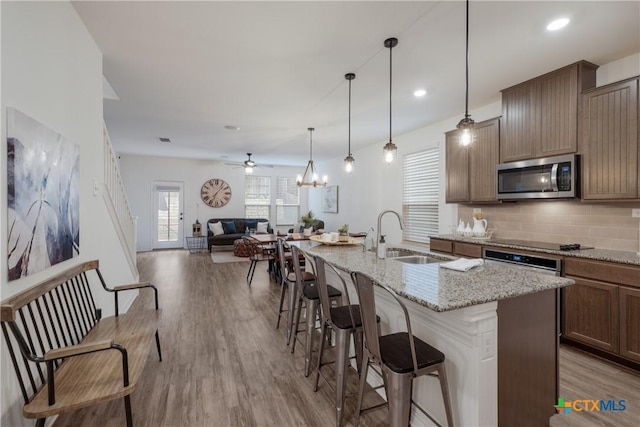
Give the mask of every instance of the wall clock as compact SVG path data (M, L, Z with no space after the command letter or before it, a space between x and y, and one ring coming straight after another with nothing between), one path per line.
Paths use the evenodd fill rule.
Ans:
M230 201L232 193L229 185L225 180L214 178L206 181L201 188L201 197L204 203L211 207L217 208L225 206Z

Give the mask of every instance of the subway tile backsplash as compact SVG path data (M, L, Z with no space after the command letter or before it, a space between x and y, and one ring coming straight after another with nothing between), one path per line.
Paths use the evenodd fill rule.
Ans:
M539 201L531 202L503 203L499 205L484 205L474 206L458 205L458 218L451 221L453 226L459 218L472 223L473 208L481 208L489 227L497 228L492 237L508 239L518 239L559 243L579 243L585 246L593 246L597 248L637 252L639 248L639 235L640 219L631 217L631 208L637 208L638 204L592 204L576 201Z

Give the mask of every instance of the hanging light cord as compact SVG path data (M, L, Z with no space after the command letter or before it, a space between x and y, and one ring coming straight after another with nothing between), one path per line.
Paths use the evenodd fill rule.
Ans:
M465 104L465 118L469 118L468 110L469 88L469 29L469 0L467 0L466 3L466 81Z
M351 122L351 80L353 79L349 79L349 97L348 104L349 102L348 119L348 156L351 156L350 142L351 128L350 130Z
M389 118L390 116L389 125L389 140L391 143L392 139L392 51L393 47L392 45L389 49L390 53L390 60L389 64L391 65L389 66L390 72L390 77L389 94L390 92L389 101L389 109L390 113Z

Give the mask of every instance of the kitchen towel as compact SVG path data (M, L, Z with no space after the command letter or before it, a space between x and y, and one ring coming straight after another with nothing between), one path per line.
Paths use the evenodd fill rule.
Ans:
M484 259L464 259L462 258L457 260L449 262L439 264L441 267L453 270L460 271L467 271L477 266L480 266L484 264Z

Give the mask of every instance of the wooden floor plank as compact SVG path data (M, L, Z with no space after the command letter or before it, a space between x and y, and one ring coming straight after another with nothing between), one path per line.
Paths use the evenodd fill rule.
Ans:
M308 379L303 376L303 346L297 345L294 355L284 343L285 328L274 329L280 288L269 279L264 264L258 266L251 288L245 279L249 263L239 262L213 264L208 254L190 254L185 249L139 253L138 260L141 280L150 281L159 288L160 305L163 312L159 327L163 348L163 362L158 364L155 352L151 351L137 389L131 396L135 426L191 427L232 426L334 426L334 394L322 381L319 392L313 393L314 371ZM576 352L568 352L563 349L561 363L562 384L561 393L565 398L600 398L604 388L621 398L635 399L635 412L628 410L628 416L633 417L640 406L640 396L629 390L640 390L640 378ZM124 425L124 406L120 400L62 415L55 426L107 427ZM583 414L555 415L552 420L552 427L613 425L605 422L621 422L615 426L636 426L628 420L601 412L600 419L592 420ZM356 400L357 376L352 373L348 378L348 396L345 403L345 426L352 426ZM361 427L386 426L387 409L383 408L365 414L361 419ZM366 406L381 401L374 393L369 393L364 401ZM139 298L134 304L151 306L152 302Z

